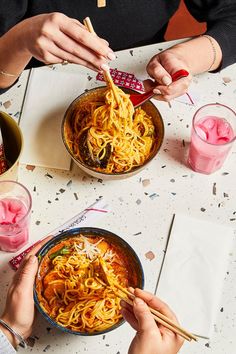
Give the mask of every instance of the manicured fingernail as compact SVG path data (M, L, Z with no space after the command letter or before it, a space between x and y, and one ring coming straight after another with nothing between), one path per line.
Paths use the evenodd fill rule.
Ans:
M36 257L32 255L31 255L29 259L29 263L34 264L36 261Z
M116 59L116 55L112 52L110 52L107 54L107 58L111 60L115 60Z
M105 71L109 71L109 66L106 64L102 64L101 67L101 69Z
M160 90L155 88L154 90L153 88L153 93L159 95L161 95L162 94Z
M163 84L168 86L169 85L172 83L172 79L168 76L164 76L162 79Z

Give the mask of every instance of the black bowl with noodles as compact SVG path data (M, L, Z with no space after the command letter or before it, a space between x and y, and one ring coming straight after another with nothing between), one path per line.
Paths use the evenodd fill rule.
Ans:
M155 105L151 101L147 101L140 107L152 118L152 122L155 128L155 137L153 140L153 145L150 154L142 164L134 167L130 170L119 172L114 172L110 173L92 166L88 162L87 164L88 159L84 158L79 158L73 150L73 145L71 142L71 137L73 133L73 127L75 119L76 110L83 104L88 102L92 102L100 97L104 102L104 95L107 90L107 87L99 87L87 91L79 96L71 103L66 112L63 119L61 128L62 138L64 144L68 152L77 165L84 171L89 174L97 178L104 179L120 179L129 177L134 175L146 167L149 162L155 157L160 149L163 142L164 136L164 125L162 117L159 111ZM139 93L131 89L120 88L126 93ZM86 154L89 155L87 152L86 150Z
M34 286L34 299L37 309L50 324L62 331L77 335L90 336L106 333L120 326L124 321L120 313L119 298L127 295L110 283L111 279L123 287L131 286L143 289L144 285L144 275L141 263L136 253L126 241L112 232L102 229L90 227L82 227L65 231L49 240L38 252L39 267ZM104 262L102 268L100 262Z

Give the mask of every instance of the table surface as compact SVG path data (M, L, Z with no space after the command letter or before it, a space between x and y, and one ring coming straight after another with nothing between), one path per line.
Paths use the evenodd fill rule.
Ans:
M31 192L33 200L33 211L31 221L31 242L37 240L95 201L98 196L103 196L108 203L111 212L96 222L96 226L110 230L124 238L135 249L143 265L145 274L145 289L154 292L164 253L169 229L174 213L179 212L235 227L236 217L236 207L235 203L236 187L235 179L236 149L235 144L222 169L211 175L204 175L193 172L186 164L190 136L192 116L198 107L206 103L217 102L235 107L236 97L236 64L216 74L204 74L194 77L191 88L201 95L199 100L195 106L173 101L170 108L165 102L158 102L157 105L163 117L165 126L165 139L160 152L147 168L136 175L125 180L113 181L102 181L84 174L74 163L70 171L63 171L36 167L34 170L29 170L24 164L20 166L19 181L24 183ZM38 314L35 323L33 333L35 337L34 347L23 351L26 353L31 352L64 353L67 349L71 353L83 353L126 354L134 332L126 323L116 330L105 335L87 338L64 334L53 328ZM235 244L229 256L229 266L225 277L221 301L218 310L217 320L214 326L214 333L210 341L203 340L196 343L186 343L180 352L184 354L193 354L202 353L227 354L235 352L236 344L235 334L236 304L235 298L236 290L236 249ZM145 67L151 57L159 51L175 43L175 41L118 52L113 67L134 74L140 78L145 76ZM0 97L0 109L18 120L20 115L27 79L29 72L25 70L16 86ZM0 284L1 288L0 309L2 311L8 286L13 274L7 262L13 256L0 251ZM85 73L88 78L88 88L102 84L94 81L96 74L85 68L73 65L62 66L57 64L54 69L75 72ZM155 256L151 261L147 254L150 250Z

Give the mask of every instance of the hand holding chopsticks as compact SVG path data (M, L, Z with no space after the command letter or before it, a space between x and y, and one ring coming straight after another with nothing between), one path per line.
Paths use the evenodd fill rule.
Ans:
M122 315L132 327L136 330L136 334L129 348L129 354L138 354L142 353L149 354L177 354L184 342L183 337L176 335L172 331L161 325L157 326L149 310L148 305L153 304L151 305L159 310L169 318L176 322L177 320L172 312L167 305L153 295L139 289L134 289L135 298L132 307L124 302L122 302Z
M139 297L145 301L149 306L148 307L149 310L152 314L153 319L158 323L162 325L183 338L189 341L193 340L197 341L197 337L183 328L178 324L177 325L177 320L173 313L169 310L168 309L169 313L174 320L173 320L161 312L156 309L152 308L151 305L157 305L154 307L160 307L160 303L161 303L163 308L168 307L153 295L149 293L145 292L140 289L135 289L135 295L126 289L117 284L115 284L115 286L125 293L129 297L127 298L123 297L122 300L123 300L130 305L133 306L133 301L135 298L135 296ZM162 309L161 307L160 310Z
M127 297L121 295L120 292L114 290L117 295L124 301L128 304L133 307L135 298L141 298L148 305L148 309L151 313L154 320L158 323L162 325L170 330L176 334L189 341L193 340L197 341L197 337L183 328L179 326L179 325L175 316L165 303L160 300L152 294L137 288L133 293L119 284L118 282L114 282L110 277L107 271L106 263L100 256L99 260L103 277L106 283L112 287L118 289L126 295ZM155 309L151 307L152 305ZM159 309L160 311L156 310ZM159 305L162 304L162 306Z

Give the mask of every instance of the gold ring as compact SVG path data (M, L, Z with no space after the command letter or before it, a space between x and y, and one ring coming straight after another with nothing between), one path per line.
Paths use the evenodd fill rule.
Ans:
M67 60L63 60L62 63L62 65L67 65L69 62Z

